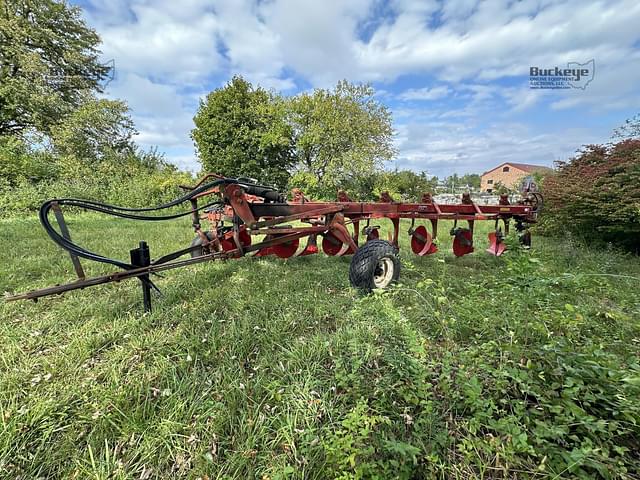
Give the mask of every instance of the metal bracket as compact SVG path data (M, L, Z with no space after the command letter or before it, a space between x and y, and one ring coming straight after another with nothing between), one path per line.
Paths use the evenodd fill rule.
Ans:
M138 248L130 250L131 263L137 267L148 267L151 263L149 247L145 241L141 241ZM139 275L143 296L144 312L151 312L152 308L151 301L151 286L149 274Z
M71 241L71 237L62 212L61 208L57 202L53 202L51 205L57 222L60 228L60 231L62 235L66 240ZM80 280L85 280L85 273L81 264L79 257L74 254L70 252L71 260L77 275Z

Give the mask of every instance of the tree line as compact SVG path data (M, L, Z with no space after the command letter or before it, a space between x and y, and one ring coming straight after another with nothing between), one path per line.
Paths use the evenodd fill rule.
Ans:
M481 186L479 174L452 175L441 181L424 171L417 173L410 170L388 170L383 167L397 155L393 142L392 116L388 108L377 100L372 86L339 81L334 89L318 89L288 97L256 87L240 76L235 76L224 86L211 92L201 103L194 119L195 127L192 134L204 169L233 176L244 176L285 188L300 188L314 198L334 199L338 190L345 190L355 199L370 200L378 197L382 191L388 191L399 199L416 201L426 192L435 192L439 186L444 192L459 186L475 190Z
M43 200L56 196L84 197L131 205L160 200L178 194L178 185L190 177L179 172L155 149L143 150L133 141L137 133L126 102L102 98L103 89L113 72L100 61L100 37L82 19L81 10L65 2L52 0L26 1L6 0L0 3L0 215L36 209Z
M137 133L126 102L103 98L104 85L113 73L100 60L100 36L83 21L80 9L61 1L18 2L4 1L0 8L0 212L5 214L18 210L34 210L46 197L57 196L89 197L129 205L141 200L157 201L176 192L179 183L189 183L188 175L177 171L156 149L142 150L134 143ZM391 111L377 100L371 86L340 81L333 89L318 89L287 97L251 84L237 75L225 85L211 92L201 103L195 115L192 135L203 170L234 176L250 177L283 189L302 188L309 196L320 199L334 199L339 189L347 190L354 198L366 200L377 198L381 191L388 191L400 199L416 200L426 191L433 191L439 181L425 172L415 173L408 170L387 171L383 167L398 154L394 146Z
M58 0L21 1L7 0L0 3L0 215L37 209L43 200L58 196L91 198L136 207L160 202L179 194L179 185L193 181L189 174L179 172L155 149L144 150L135 144L136 129L125 101L105 99L102 94L111 69L100 61L100 37L83 21L80 9ZM478 174L453 175L441 180L426 173L384 168L397 154L394 144L391 111L375 97L373 87L341 81L332 89L317 89L288 97L251 84L238 75L203 99L194 117L193 137L203 169L231 176L245 176L286 189L298 187L315 199L335 199L338 190L345 190L356 200L373 200L386 190L397 200L417 201L424 192L462 188L479 188ZM542 224L549 231L571 230L578 235L588 232L589 239L625 242L637 250L640 227L640 116L635 116L615 131L611 144L586 146L574 157L558 164L556 173L545 179L543 191L548 198Z

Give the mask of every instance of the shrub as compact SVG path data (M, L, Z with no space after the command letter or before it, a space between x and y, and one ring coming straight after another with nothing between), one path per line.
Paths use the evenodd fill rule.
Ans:
M0 182L6 185L15 185L25 181L36 182L51 178L57 175L57 167L51 156L48 152L34 150L27 145L21 138L2 136L0 139Z
M573 158L566 162L559 163L557 173L547 178L544 185L545 209L542 224L546 229L567 230L591 241L615 242L637 251L640 247L640 140L626 140L612 145L590 145Z
M44 201L53 198L78 198L95 200L117 205L132 207L154 206L175 198L184 193L178 185L193 183L189 174L177 171L172 167L164 165L146 165L136 156L122 159L120 163L112 162L98 162L92 165L67 159L59 163L60 176L53 178L48 178L35 182L21 176L11 183L0 178L0 216L9 216L19 213L36 212Z

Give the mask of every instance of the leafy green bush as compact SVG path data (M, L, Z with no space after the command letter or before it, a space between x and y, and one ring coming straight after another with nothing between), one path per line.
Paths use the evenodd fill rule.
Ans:
M37 182L55 177L58 173L58 167L52 159L52 157L49 153L42 151L34 151L19 137L0 136L0 184L7 186L14 186L21 183L28 182Z
M35 182L20 176L13 184L6 181L0 183L0 216L9 216L19 213L35 212L45 200L56 198L78 198L95 200L123 206L136 207L153 206L175 198L183 192L178 185L193 183L190 174L179 172L174 168L164 165L143 165L139 157L132 156L117 163L112 161L106 162L98 162L92 165L71 160L63 161L58 165L59 175L55 178L48 178Z
M561 309L550 309L548 318L523 320L499 340L467 332L467 324L446 305L463 301L431 281L420 282L415 290L434 300L433 307L425 306L429 318L439 318L449 331L439 340L427 340L394 306L394 300L407 296L405 288L361 299L349 314L349 328L343 329L331 349L336 394L344 415L325 427L320 443L331 478L351 479L370 478L481 478L508 477L519 471L523 478L626 478L640 469L640 362L632 351L612 351L608 327L595 334L576 306L567 304ZM507 256L510 282L493 286L509 296L547 303L564 285L543 285L535 280L545 267L540 259L528 253L517 254L515 250ZM471 328L482 328L475 313L470 313ZM606 346L593 342L593 338L607 339ZM587 277L591 289L599 283L592 277Z
M547 230L562 231L568 230L588 240L602 241L619 243L636 250L640 249L640 140L626 140L613 145L590 145L575 157L565 163L561 163L556 174L546 178L544 187L545 207L542 224Z

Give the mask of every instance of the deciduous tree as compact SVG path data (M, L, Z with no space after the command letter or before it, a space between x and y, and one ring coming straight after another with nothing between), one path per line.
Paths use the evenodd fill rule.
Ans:
M129 110L126 103L118 100L96 99L92 98L86 100L82 105L67 116L64 123L53 127L51 136L55 152L64 157L73 157L78 160L93 163L109 158L120 156L121 158L133 153L137 149L132 139L137 132L129 115Z
M197 147L199 157L205 170L230 176L245 176L255 178L264 183L268 183L284 187L289 177L289 170L293 163L292 132L290 125L286 121L285 103L277 96L259 87L255 88L241 77L235 76L227 85L212 92L202 101L194 119L195 125L192 135Z
M397 170L390 172L384 172L381 176L380 182L377 188L381 191L389 191L392 196L398 200L416 202L420 201L424 193L434 193L437 182L437 178L433 177L430 179L424 171L419 174L409 170Z
M87 26L81 17L81 10L63 1L49 0L5 0L0 2L0 135L20 133L31 128L47 133L69 113L81 104L87 92L101 91L101 82L108 74L110 68L102 64L98 59L100 39L96 32Z
M341 80L333 90L317 89L310 93L303 93L291 98L289 102L290 120L293 127L295 143L296 167L297 174L293 177L301 182L307 181L312 190L318 195L332 195L338 189L381 168L385 161L390 160L395 153L392 140L393 131L390 111L373 97L373 88L368 85L356 85Z

